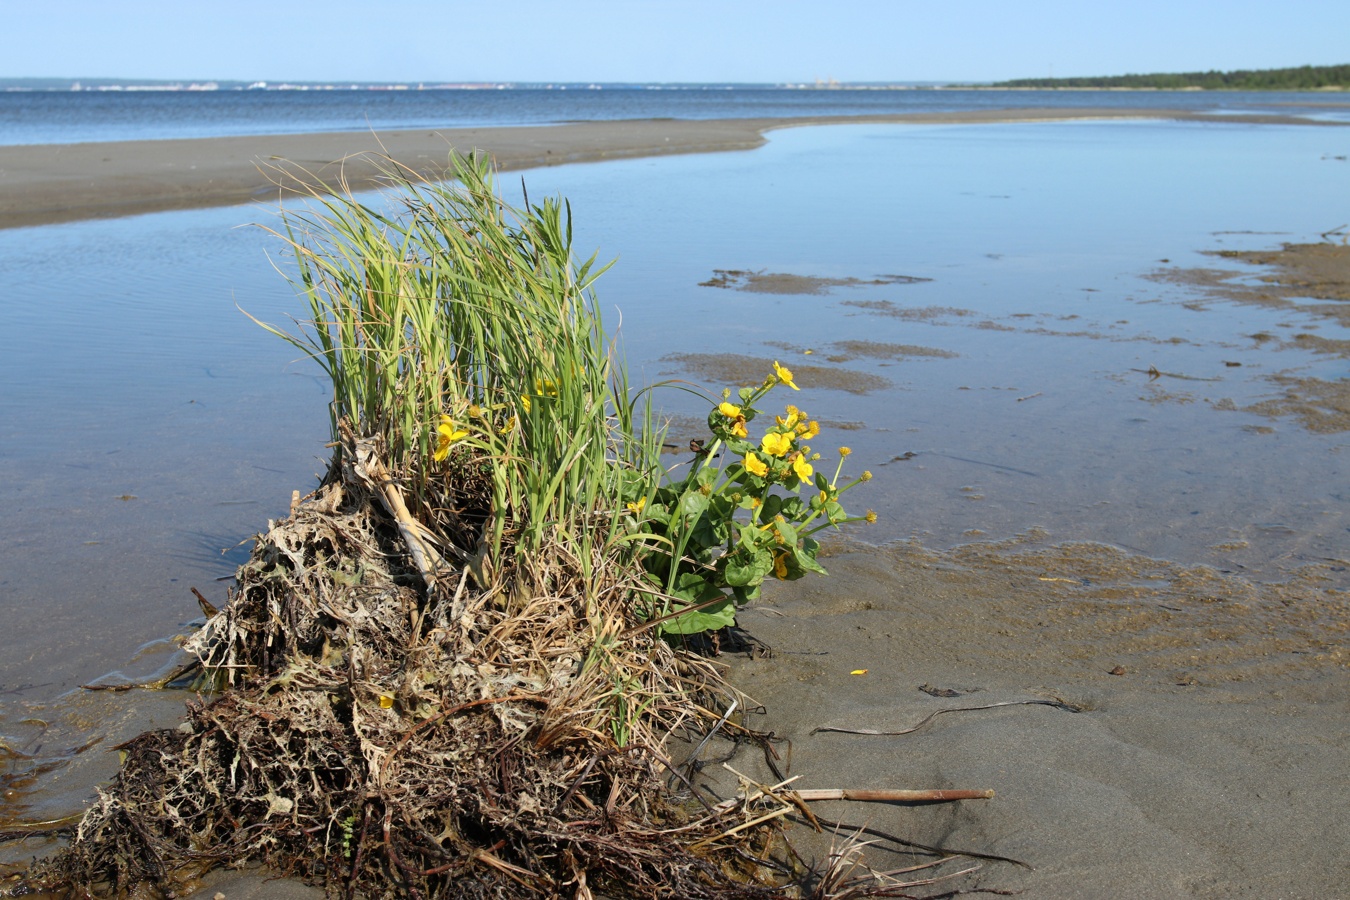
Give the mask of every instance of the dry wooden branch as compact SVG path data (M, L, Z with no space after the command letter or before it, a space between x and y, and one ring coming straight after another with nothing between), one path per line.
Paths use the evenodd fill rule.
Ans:
M813 729L811 733L827 732L879 736L900 736L915 732L937 717L946 713L978 711L1018 705L1044 705L1070 712L1077 713L1083 712L1084 708L1067 703L1061 700L1029 699L1002 702L978 706L940 709L927 716L917 724L909 728L893 731L870 729L856 729L832 726L819 726Z
M346 423L340 422L339 427L347 444L356 474L375 488L385 508L394 519L397 528L422 579L428 590L434 587L441 558L421 539L419 525L409 511L396 484L379 458L369 440L358 441Z
M864 802L944 802L975 799L989 799L995 796L994 790L946 789L912 790L896 789L859 790L855 789L804 789L794 791L797 797L804 801L845 800Z

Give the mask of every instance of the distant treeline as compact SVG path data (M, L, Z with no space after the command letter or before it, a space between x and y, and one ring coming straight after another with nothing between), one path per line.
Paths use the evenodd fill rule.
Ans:
M1220 72L1163 73L1099 77L1047 78L1020 79L996 83L993 87L1008 88L1111 88L1241 90L1311 90L1333 88L1350 88L1350 64L1333 66L1305 66L1293 68Z

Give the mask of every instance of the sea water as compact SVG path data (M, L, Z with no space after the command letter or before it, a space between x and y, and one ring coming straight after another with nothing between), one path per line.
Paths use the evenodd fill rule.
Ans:
M1221 265L1205 251L1262 248L1309 240L1341 224L1350 205L1350 129L1135 121L933 126L834 126L775 131L761 150L556 167L525 174L532 199L558 192L572 200L579 251L618 260L596 289L638 384L678 378L716 394L724 385L697 368L698 355L738 356L880 377L886 386L861 393L812 387L772 395L830 423L815 444L827 469L839 444L852 447L847 469L876 476L848 498L850 507L876 509L880 524L852 534L876 542L913 537L935 546L1044 530L1052 540L1108 542L1146 554L1274 579L1302 559L1341 558L1350 516L1344 485L1345 435L1308 433L1295 422L1238 411L1278 392L1267 376L1282 372L1342 379L1345 361L1249 338L1258 332L1343 338L1341 326L1296 311L1213 302L1147 277L1160 268ZM247 317L284 325L302 306L287 283L281 243L251 223L275 223L272 209L247 206L0 231L0 276L8 341L0 365L0 734L16 733L24 716L54 715L64 691L114 670L140 676L168 658L166 639L197 615L191 587L218 603L251 535L286 513L292 490L309 491L326 462L327 398L317 367ZM845 279L904 274L914 282L839 286L824 294L759 294L702 286L719 269ZM684 437L712 402L669 389L656 395ZM920 346L941 354L887 358L849 351L857 342Z
M1002 91L955 89L867 90L800 90L738 85L626 85L595 88L564 86L503 90L121 91L0 91L0 145L189 138L264 134L386 130L659 118L690 119L860 115L975 111L1018 107L1093 108L1149 107L1220 113L1265 112L1350 120L1350 99L1334 94L1270 92L1120 91Z

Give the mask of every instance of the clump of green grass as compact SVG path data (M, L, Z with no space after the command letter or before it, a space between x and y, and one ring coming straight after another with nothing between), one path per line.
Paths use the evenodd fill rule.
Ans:
M308 302L310 317L297 335L266 325L320 363L334 386L331 413L335 446L342 447L343 431L378 442L384 465L411 502L410 545L422 535L456 563L468 566L483 588L501 587L521 598L550 580L544 573L560 544L578 565L589 595L599 588L594 567L604 559L603 590L621 581L635 608L628 610L666 635L716 630L732 623L737 605L757 597L763 580L818 573L816 531L875 516L849 516L838 503L840 494L869 477L840 482L843 457L831 478L814 470L821 456L804 443L820 429L793 405L756 444L744 426L759 413L754 405L777 384L795 388L790 371L776 363L759 387L741 389L737 404L712 400L708 423L713 441L679 476L659 462L660 430L652 426L649 405L635 403L624 368L605 333L591 285L609 267L573 258L570 206L559 199L513 209L497 193L485 158L451 157L451 183L430 182L389 161L385 210L363 203L347 191L315 187L306 205L283 211L281 235L295 258L292 281Z
M309 304L310 317L296 334L265 324L321 364L332 384L331 418L335 443L342 424L381 443L388 468L401 481L417 513L434 513L446 480L476 473L487 493L479 507L483 527L464 551L477 554L479 569L502 565L508 546L526 559L553 536L583 545L578 558L591 559L584 547L610 534L632 481L620 473L655 470L659 435L635 422L624 366L616 363L591 287L606 267L573 258L570 206L556 198L514 209L498 195L485 158L453 156L449 173L456 183L429 182L391 162L386 171L397 201L388 211L363 203L347 191L316 188L304 206L284 210L279 234L293 253L296 274L290 278Z

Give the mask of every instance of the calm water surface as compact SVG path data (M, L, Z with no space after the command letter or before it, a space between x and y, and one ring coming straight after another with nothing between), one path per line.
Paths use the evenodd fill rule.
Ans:
M611 326L618 326L637 382L692 375L675 354L738 354L880 375L890 386L861 395L810 387L790 398L815 416L862 426L822 433L818 450L846 443L877 478L853 497L883 520L859 536L876 541L915 536L936 546L1045 528L1052 539L1104 541L1162 557L1274 578L1305 559L1344 556L1350 497L1344 490L1345 436L1308 434L1294 422L1221 409L1274 395L1273 372L1344 378L1344 360L1273 348L1246 337L1257 332L1345 337L1338 326L1294 312L1218 303L1194 305L1195 293L1144 278L1162 265L1216 265L1199 250L1263 248L1311 238L1342 223L1350 206L1350 134L1340 129L1120 122L980 126L832 127L778 131L761 151L561 167L527 174L531 194L565 193L577 216L578 247L620 259L597 286ZM63 722L69 736L101 727L98 703L69 689L113 670L144 675L166 659L164 638L197 615L190 586L218 602L251 534L285 513L292 489L309 490L325 463L326 395L314 369L240 313L280 323L300 305L267 258L279 245L248 222L270 220L266 208L244 207L0 231L0 279L9 338L0 379L0 736L31 741L30 715ZM837 288L831 294L784 296L699 287L718 268L846 278L902 273L930 282ZM848 340L921 345L953 356L829 361ZM702 417L707 410L674 390L663 401L672 414ZM1149 382L1148 367L1197 379ZM79 805L58 789L47 804Z
M0 92L0 145L184 138L283 133L354 131L494 125L534 125L573 121L660 118L696 119L969 111L1015 107L1152 107L1225 113L1271 112L1350 121L1350 98L1326 93L1152 91L828 90L776 90L742 86L699 89L655 90L637 87L597 90L553 89L382 91L64 92Z

